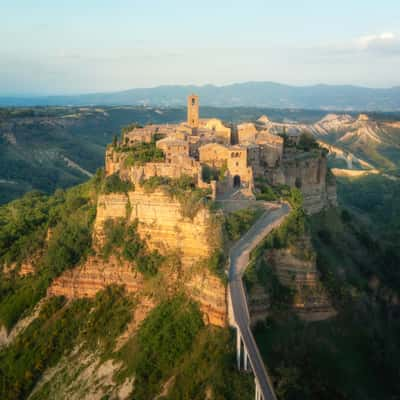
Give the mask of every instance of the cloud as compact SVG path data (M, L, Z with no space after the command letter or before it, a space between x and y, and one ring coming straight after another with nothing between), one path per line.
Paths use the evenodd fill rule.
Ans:
M400 36L399 36L392 32L383 32L385 33L364 36L357 38L354 42L356 49L360 51L366 52L370 52L386 54L400 54Z

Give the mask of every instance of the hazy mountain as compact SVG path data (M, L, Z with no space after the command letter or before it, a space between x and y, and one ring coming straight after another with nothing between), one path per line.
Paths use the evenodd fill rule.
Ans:
M180 85L162 86L151 88L134 89L117 92L87 94L68 96L27 97L0 97L0 106L67 105L143 105L170 106L181 106L185 104L186 96L193 91L200 96L202 105L219 106L246 106L335 110L362 110L371 111L375 110L388 111L400 110L400 87L385 89L376 89L353 86L316 85L312 86L292 86L269 82L249 82L220 86L209 85L201 86L184 86Z

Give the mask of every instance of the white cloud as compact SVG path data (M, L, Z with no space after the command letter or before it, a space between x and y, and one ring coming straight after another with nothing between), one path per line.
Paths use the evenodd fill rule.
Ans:
M384 32L380 34L369 35L358 38L354 42L356 49L363 51L367 51L384 53L393 54L400 54L400 36L392 32Z

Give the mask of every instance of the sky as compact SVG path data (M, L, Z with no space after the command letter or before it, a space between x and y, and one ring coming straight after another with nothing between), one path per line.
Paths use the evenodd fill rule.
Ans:
M0 96L23 95L73 94L122 90L139 87L150 87L167 84L213 84L220 85L249 81L272 81L294 85L329 84L349 84L373 87L385 87L400 86L400 0L394 0L274 0L229 0L182 1L178 0L0 0Z

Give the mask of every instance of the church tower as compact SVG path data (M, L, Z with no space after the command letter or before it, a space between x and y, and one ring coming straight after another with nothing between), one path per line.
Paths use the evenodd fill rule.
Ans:
M199 127L199 97L193 94L189 96L188 95L187 112L187 122L190 127L195 129Z

